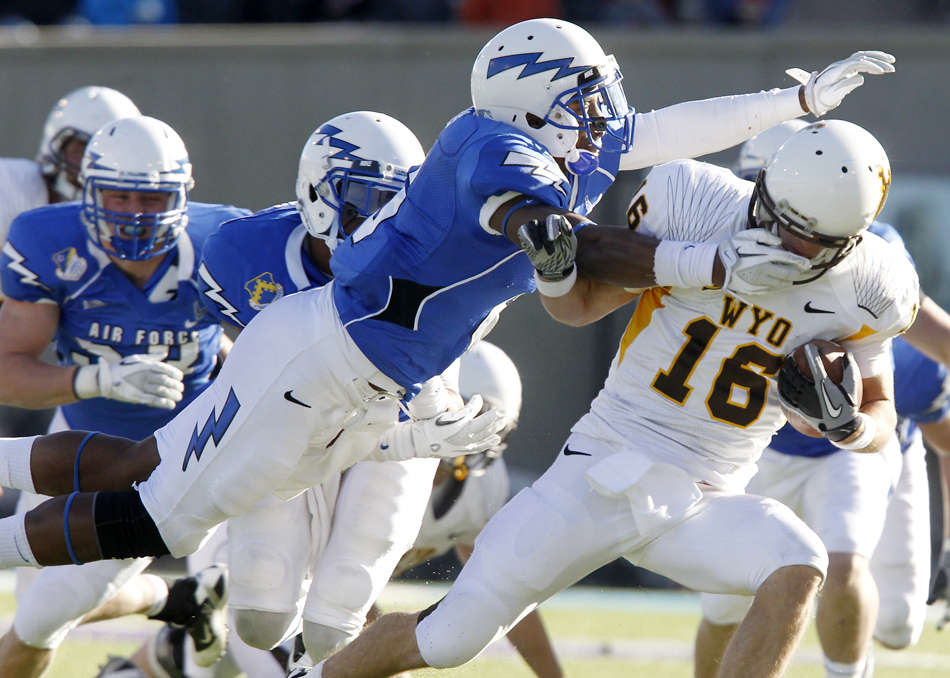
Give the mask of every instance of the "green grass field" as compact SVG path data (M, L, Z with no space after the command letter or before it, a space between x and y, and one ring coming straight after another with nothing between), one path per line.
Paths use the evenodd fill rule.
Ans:
M697 597L690 593L573 589L551 600L541 609L543 617L570 678L692 678L691 660L693 636L700 617ZM93 678L109 654L130 655L155 625L140 618L128 618L80 628L61 648L49 678ZM917 647L899 653L876 647L876 678L934 678L950 675L950 627L941 634L930 620ZM438 675L447 678L530 678L531 673L505 640L488 649L480 659L456 670L442 672L418 671L419 678ZM400 583L389 586L381 601L386 609L422 609L444 594L444 586ZM798 678L822 678L821 655L814 629L810 630L787 675ZM0 592L0 624L6 626L13 611L12 595Z

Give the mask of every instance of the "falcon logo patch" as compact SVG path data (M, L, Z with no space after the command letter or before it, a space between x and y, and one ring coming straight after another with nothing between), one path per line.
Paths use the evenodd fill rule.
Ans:
M60 279L66 281L78 281L86 271L88 267L87 260L78 255L75 248L70 247L53 255L52 259L56 266L55 275Z
M250 296L249 302L251 307L258 311L282 297L284 293L283 287L273 279L273 275L268 271L245 283L245 288L248 292Z

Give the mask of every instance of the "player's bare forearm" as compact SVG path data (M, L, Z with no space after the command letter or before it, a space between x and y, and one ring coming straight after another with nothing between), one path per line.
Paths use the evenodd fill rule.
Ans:
M623 288L647 288L655 286L654 265L654 255L659 240L624 228L591 224L577 231L578 245L576 263L579 275L590 280L609 284Z
M950 367L950 315L945 311L929 297L924 297L921 302L920 309L914 322L904 335L909 343L928 357Z
M587 325L602 318L611 312L637 298L638 294L629 292L620 287L587 279L579 276L577 281L568 294L560 297L551 297L540 295L543 304L550 316L559 322L576 327Z
M882 450L893 436L897 421L893 397L893 380L892 375L879 375L875 377L863 379L864 396L860 411L874 419L876 426L876 433L871 443L859 451L863 453L874 453ZM853 437L858 437L859 432Z
M77 401L73 388L73 375L76 368L69 366L62 367L49 365L29 355L0 352L0 403L31 409L44 409Z
M74 368L48 365L40 360L40 356L55 336L59 321L59 307L52 304L31 303L7 299L0 308L0 402L26 408L45 408L77 401L72 387Z
M938 422L922 423L918 424L925 442L938 455L941 481L943 513L944 537L950 537L950 416L946 416Z
M508 632L507 637L538 678L562 678L563 672L537 610L530 613Z

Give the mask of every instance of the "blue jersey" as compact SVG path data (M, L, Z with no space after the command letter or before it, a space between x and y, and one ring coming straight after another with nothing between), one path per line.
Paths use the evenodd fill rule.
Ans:
M621 156L617 153L602 153L600 169L587 177L566 176L546 149L510 125L477 116L471 109L454 118L443 131L421 167L411 174L408 186L335 249L331 261L334 299L342 320L354 342L377 368L414 395L420 383L443 371L492 327L498 312L519 295L534 291L533 267L525 254L507 238L486 225L491 213L515 194L522 194L534 201L587 215L613 181Z
M331 279L316 266L305 246L307 232L295 203L286 203L222 224L205 242L199 273L199 281L203 301L214 318L242 328L262 309L285 295L313 287L323 286Z
M5 294L11 299L35 303L55 303L61 312L55 339L60 365L85 365L97 362L100 357L111 363L133 354L157 355L184 372L185 395L175 410L183 409L207 384L220 347L221 326L207 313L200 298L196 276L202 245L209 232L223 221L245 214L247 210L226 206L188 202L188 226L174 249L169 252L144 288L139 289L111 261L104 252L93 245L79 216L82 204L71 201L23 213L13 223L0 260L0 279ZM134 439L145 439L174 416L174 412L120 401L96 398L62 406L67 423L72 429L93 430Z
M933 362L921 355L901 338L897 338L893 343L895 390L895 406L899 416L913 418L910 413L918 408L912 392L917 386L915 379L928 379L923 370L918 374L910 366L908 357L911 351L929 362ZM789 424L787 424L772 437L770 448L783 454L816 458L826 456L840 450L824 438L812 438L797 431ZM908 259L912 259L896 229L888 223L873 221L868 230L899 249ZM901 354L899 359L896 348L900 346Z

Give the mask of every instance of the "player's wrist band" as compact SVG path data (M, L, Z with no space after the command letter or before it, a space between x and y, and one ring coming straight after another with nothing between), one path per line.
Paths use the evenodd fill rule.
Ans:
M718 250L718 244L710 243L695 243L663 240L656 246L654 262L654 276L657 285L662 287L699 288L712 286L713 267Z
M81 400L97 397L100 395L100 391L98 379L99 368L98 364L76 367L73 378L73 390L76 397Z
M572 269L570 273L562 279L557 281L549 281L542 278L536 269L534 276L539 293L545 296L555 298L566 295L573 287L577 278L577 267L572 265Z
M862 450L872 443L875 437L877 426L874 418L864 413L858 413L857 417L862 419L864 423L863 430L859 433L857 438L850 442L837 442L831 441L837 448L853 451Z

